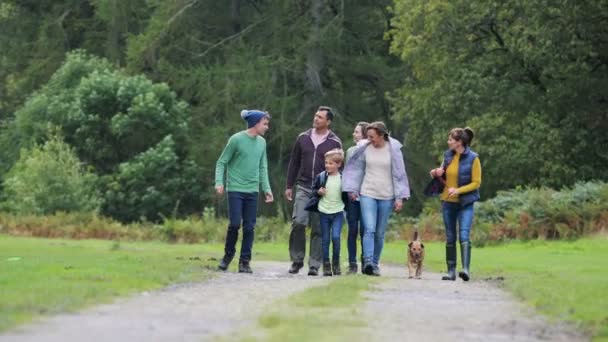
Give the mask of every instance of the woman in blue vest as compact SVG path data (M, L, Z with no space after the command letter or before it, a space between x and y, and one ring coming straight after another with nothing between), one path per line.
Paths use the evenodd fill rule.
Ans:
M430 171L430 176L444 179L445 185L440 197L442 201L442 210L446 233L446 251L447 275L443 276L443 280L455 280L457 259L456 252L457 226L460 246L462 269L458 276L467 282L470 278L469 269L471 254L471 244L469 236L474 216L474 203L480 199L479 190L481 183L481 165L478 155L469 148L475 133L468 128L455 128L450 131L448 137L448 144L449 148L444 154L443 162L440 167Z

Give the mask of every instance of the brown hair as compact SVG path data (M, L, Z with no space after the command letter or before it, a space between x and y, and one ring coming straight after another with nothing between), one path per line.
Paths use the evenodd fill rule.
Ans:
M328 159L336 163L342 163L344 159L344 153L342 149L337 148L329 151L325 153L325 159L328 160Z
M457 141L461 141L463 146L466 147L470 145L471 144L474 137L474 133L472 129L468 127L464 127L466 128L453 128L449 133L449 137Z
M370 123L362 121L356 124L356 127L360 127L361 129L362 135L365 140L367 137L367 131L366 131Z
M386 126L384 123L385 122L377 121L369 124L366 129L366 136L368 130L373 129L380 135L383 136L384 140L388 141L389 139L389 133Z

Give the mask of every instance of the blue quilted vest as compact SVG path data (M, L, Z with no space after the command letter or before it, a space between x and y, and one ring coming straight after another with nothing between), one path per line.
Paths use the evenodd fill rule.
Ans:
M474 152L468 147L466 147L464 152L460 155L458 174L458 186L460 187L471 183L472 177L472 169L474 160L478 158L478 154ZM461 206L465 206L479 200L480 198L479 189L466 193L459 194L459 198ZM444 167L446 170L448 166L452 161L456 153L451 150L447 150L444 154L444 159L445 163Z

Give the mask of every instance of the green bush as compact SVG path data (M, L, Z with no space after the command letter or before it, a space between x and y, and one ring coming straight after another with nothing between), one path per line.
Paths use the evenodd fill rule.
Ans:
M30 97L15 114L15 118L0 135L0 174L16 161L18 150L46 142L48 126L58 127L66 143L72 147L76 155L90 170L100 177L97 187L103 198L101 210L104 214L123 221L132 221L141 219L159 221L161 217L175 214L182 217L192 214L201 209L201 169L190 159L189 142L188 107L165 83L154 83L142 76L131 76L118 69L106 60L92 56L77 50L67 54L65 62L53 75L48 83Z
M605 229L608 219L608 184L601 182L576 183L572 188L565 188L559 191L544 187L538 188L517 189L499 192L497 196L491 199L475 204L475 218L472 234L473 243L479 246L514 239L571 239L587 235ZM415 229L419 230L425 239L443 239L443 224L440 212L440 203L436 198L427 201L421 215L397 226L401 232L400 236L404 239L410 238L411 231Z
M100 197L96 190L97 177L93 174L86 171L72 149L59 138L55 136L49 140L42 146L37 146L27 150L22 150L20 158L9 172L4 182L5 209L18 214L33 214L42 215L54 213L58 211L77 212L95 212L100 208L101 202Z

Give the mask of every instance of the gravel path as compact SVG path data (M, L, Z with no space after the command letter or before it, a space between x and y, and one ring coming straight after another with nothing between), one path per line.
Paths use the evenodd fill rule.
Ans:
M367 300L365 311L368 319L379 323L370 325L370 334L376 341L429 341L456 340L479 341L589 341L588 337L578 333L563 323L551 324L502 290L493 281L475 280L465 283L459 279L454 282L441 280L441 274L424 272L421 280L408 279L405 265L403 268L391 267L382 268L383 276L390 279L380 284L375 290L366 294Z
M28 325L18 328L0 336L0 341L55 341L60 342L79 341L205 341L235 331L241 327L257 323L257 319L267 307L277 300L312 286L321 286L329 280L321 277L307 277L304 271L295 276L287 274L289 263L256 262L252 264L254 274L225 273L207 282L174 286L160 291L142 293L128 299L119 300L112 304L102 305L74 314L62 314Z
M303 272L297 276L287 275L288 263L255 262L253 275L225 273L207 282L175 286L159 291L139 294L131 298L119 300L111 304L97 306L79 313L58 315L12 330L0 336L0 342L9 341L207 341L222 336L231 336L241 328L258 326L257 318L279 300L310 287L326 285L332 278L309 277ZM441 340L526 341L548 340L555 341L584 341L589 339L562 324L550 324L507 294L493 283L485 281L457 282L440 281L440 274L424 273L422 280L407 279L405 267L382 267L383 282L365 296L370 299L362 306L366 321L371 323L360 331L360 337L368 341L437 341Z

